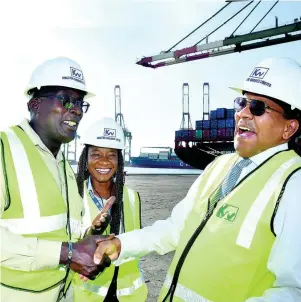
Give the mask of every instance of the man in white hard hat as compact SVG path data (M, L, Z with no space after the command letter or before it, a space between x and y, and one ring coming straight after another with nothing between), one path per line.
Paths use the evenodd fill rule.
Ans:
M106 254L113 260L117 259L115 266L133 257L142 256L152 251L162 254L175 250L175 255L160 294L159 301L248 302L291 302L301 301L301 237L299 233L301 226L300 212L301 206L299 189L301 182L301 158L294 150L295 137L300 133L301 117L301 66L293 60L284 58L271 58L262 61L251 70L242 88L236 89L243 95L235 99L235 115L236 127L234 141L236 153L221 156L211 163L191 187L186 197L174 208L170 217L164 221L158 221L149 227L123 234L109 241L101 242L95 256L96 263Z
M0 183L1 280L0 294L2 302L28 301L33 302L66 300L72 301L72 292L67 290L72 277L71 269L93 279L103 267L93 264L93 256L99 237L92 236L80 241L83 203L78 193L75 177L73 171L60 150L63 143L68 143L75 137L77 129L83 115L89 108L86 98L93 95L87 90L82 69L77 63L67 58L60 57L45 62L36 68L33 73L25 93L29 97L28 106L30 114L30 120L25 120L20 124L0 133Z

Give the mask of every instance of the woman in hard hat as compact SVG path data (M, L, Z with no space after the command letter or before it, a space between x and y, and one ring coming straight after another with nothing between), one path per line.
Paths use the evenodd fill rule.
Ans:
M131 189L124 185L124 164L122 151L125 147L125 142L123 129L111 118L104 118L94 123L90 126L80 140L85 146L79 158L77 179L79 194L84 198L85 211L83 220L85 225L91 226L86 232L90 234L109 234L111 233L118 234L141 228L140 205L140 201L139 194ZM94 280L84 282L79 275L75 276L73 281L74 293L74 301L98 301L145 301L147 297L147 288L142 276L139 266L139 260L135 260L127 262L118 267L112 265L103 273ZM115 200L110 196L115 196Z

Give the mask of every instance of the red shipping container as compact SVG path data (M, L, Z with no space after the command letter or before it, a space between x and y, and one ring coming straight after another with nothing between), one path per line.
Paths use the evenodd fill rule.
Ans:
M204 131L203 129L203 139L205 140L209 140L210 138L210 130L209 129L205 129Z

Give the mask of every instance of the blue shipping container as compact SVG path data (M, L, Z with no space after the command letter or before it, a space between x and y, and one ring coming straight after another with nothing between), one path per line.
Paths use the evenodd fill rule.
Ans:
M196 126L194 127L198 130L202 130L203 128L203 121L201 120L197 121L195 123Z
M234 118L235 110L236 109L227 109L226 116L227 120L229 118Z
M210 120L210 128L213 129L217 129L218 127L218 120L217 120L213 119L215 120Z
M226 128L234 128L235 122L234 123L234 118L228 118L230 119L226 119Z
M212 120L217 118L217 115L216 110L211 110L210 113L209 117L211 121Z
M225 119L226 117L226 108L218 108L216 109L217 115L217 119Z
M202 126L203 124L203 129L209 129L210 127L210 120L203 120Z
M226 126L226 120L218 120L218 126L217 124L219 130L220 129L227 127Z
M226 135L226 129L218 129L218 133L217 134L218 138L223 139L225 139Z
M189 138L195 137L195 130L178 130L180 131L176 131L176 137Z
M226 131L226 137L230 139L233 139L234 137L234 129L232 128L227 128Z

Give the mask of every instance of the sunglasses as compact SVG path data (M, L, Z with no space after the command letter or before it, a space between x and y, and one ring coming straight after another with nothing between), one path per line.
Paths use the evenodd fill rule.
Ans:
M85 113L88 111L90 104L82 99L84 98L82 97L74 98L67 94L60 95L52 94L45 94L39 95L39 97L55 98L61 102L63 107L67 109L70 109L76 106L80 107L82 112Z
M272 108L267 105L264 101L253 99L250 100L244 97L237 97L234 101L234 108L236 112L240 112L242 110L249 104L249 109L253 116L261 116L265 113L267 109L283 114L283 113Z

